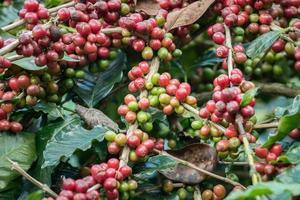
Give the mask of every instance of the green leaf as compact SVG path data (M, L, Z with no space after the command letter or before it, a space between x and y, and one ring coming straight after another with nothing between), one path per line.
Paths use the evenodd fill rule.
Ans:
M294 145L290 147L288 151L287 151L285 155L283 155L278 158L279 160L283 160L287 163L295 164L299 164L300 162L300 146L298 146Z
M215 52L214 50L210 50L208 51L207 51L201 56L197 59L196 58L195 64L191 67L197 67L210 66L214 66L223 61L223 59L217 57Z
M12 0L12 5L7 6L3 5L0 5L0 27L6 26L7 25L13 22L19 18L18 14L18 10L22 7L24 1L22 0L14 0L13 2Z
M262 145L265 147L269 147L276 142L283 139L289 133L294 129L300 127L300 119L299 121L300 115L300 96L299 94L296 98L295 96L293 103L285 109L284 115L281 117L279 121L277 133L275 135L271 135L269 136L267 141Z
M254 58L258 57L261 53L263 53L269 49L275 41L279 38L282 33L282 31L277 30L275 31L271 31L262 35L251 42L248 48L247 47L246 53L250 58Z
M34 61L34 57L27 57L11 62L15 65L26 70L33 71L39 71L47 68L47 66L44 66L40 67L36 65Z
M51 166L56 166L59 162L61 158L68 158L78 149L85 151L91 147L93 140L103 141L104 137L104 134L108 129L98 126L90 130L84 129L81 125L81 120L77 117L68 119L61 124L61 126L57 126L53 129L52 138L49 140L43 153L44 157L44 162L42 166L43 168Z
M300 185L300 166L299 164L294 167L288 169L281 173L282 174L277 175L276 180L283 183L288 184L295 183L299 183Z
M43 195L43 191L42 190L38 190L38 191L33 192L27 196L26 200L41 200Z
M60 60L67 61L74 62L78 62L81 60L75 59L69 56L65 53L62 59Z
M176 167L177 163L178 162L168 156L162 155L158 155L156 156L150 157L145 164L145 167L143 167L142 171L139 172L136 176L141 178L144 177L151 176L153 173L164 170L169 170L175 167Z
M226 200L235 200L239 199L240 200L254 198L259 196L268 195L272 195L273 197L272 199L276 197L278 195L282 195L283 192L289 192L293 195L299 195L300 193L300 184L286 184L273 181L270 182L260 183L250 186L244 191L238 191L230 193L225 199Z
M115 84L116 83L121 81L123 76L123 70L125 66L126 61L126 57L123 53L119 53L118 57L113 61L112 62L107 70L103 72L98 73L96 77L94 74L92 74L87 72L85 78L86 79L77 80L76 85L74 90L77 94L85 103L88 107L94 107L97 103L108 95L113 88Z
M256 95L258 90L258 88L255 88L248 90L243 96L240 104L242 107L247 106L252 100Z
M64 118L67 113L70 114L70 112L68 112L63 109L56 104L54 103L50 103L42 101L40 102L34 106L33 107L34 110L38 112L42 112L46 114L47 114L48 119L51 121L55 120L59 118Z
M20 176L20 174L15 171L11 170L11 165L7 159L8 158L18 163L25 171L29 169L31 165L36 159L35 138L35 134L25 133L24 132L16 135L13 135L5 133L0 133L0 142L1 146L0 151L0 191L6 190L5 189L11 181Z

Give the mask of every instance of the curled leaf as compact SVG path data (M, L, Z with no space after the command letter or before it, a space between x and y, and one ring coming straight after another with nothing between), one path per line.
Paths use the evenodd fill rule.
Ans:
M216 167L217 159L217 154L215 149L209 145L197 143L197 144L189 145L184 148L180 150L172 150L166 151L170 154L176 157L186 161L192 163L198 167L204 169L208 171L212 171ZM197 171L197 170L191 168L179 163L175 169L167 170L161 170L160 172L169 179L180 182L190 184L195 184L199 183L205 179L206 175Z
M137 1L135 10L138 11L142 11L149 15L156 15L158 12L160 8L159 3L157 1L153 0L139 0L141 1Z
M165 26L166 30L168 31L178 27L183 26L189 25L197 21L205 12L214 1L215 0L200 0L193 3L192 3L185 7L179 10L174 11L168 14Z
M115 122L105 115L102 111L92 108L87 108L77 104L76 111L79 115L87 124L90 128L92 128L98 125L102 125L110 128L114 130L118 130L118 126Z

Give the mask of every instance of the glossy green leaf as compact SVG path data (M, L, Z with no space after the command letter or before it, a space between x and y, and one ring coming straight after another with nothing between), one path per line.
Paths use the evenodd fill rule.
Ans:
M277 30L275 31L271 31L260 36L251 42L247 49L246 50L246 54L251 58L255 58L259 56L262 53L266 52L272 45L280 36L282 33L282 31Z
M276 142L283 139L289 133L294 129L300 127L300 97L299 94L296 98L295 96L293 103L285 109L284 115L280 118L278 126L278 130L276 134L275 135L271 135L269 136L267 141L262 145L265 147L269 147Z
M38 191L33 192L28 195L26 199L27 200L41 200L43 196L43 191L42 190L38 190Z
M290 184L286 184L273 181L269 182L259 183L258 184L250 186L244 191L238 191L230 193L225 199L226 200L239 200L255 198L256 197L266 195L272 195L273 197L272 199L278 195L282 195L283 192L288 192L292 194L293 195L299 195L300 193L300 184L294 184L296 183Z
M223 61L223 59L217 57L215 52L214 50L211 50L207 51L195 61L195 65L194 63L193 67L199 67L210 66L214 66Z
M299 164L294 167L292 167L288 169L281 173L282 174L277 175L276 180L280 182L288 184L293 183L299 183L300 185L300 166Z
M59 118L64 118L67 111L66 111L60 107L56 104L54 103L50 103L42 101L40 102L34 106L33 107L34 110L38 112L42 112L46 114L47 114L48 119L51 121L55 120ZM68 112L69 114L71 113L69 112Z
M0 133L0 145L1 143L0 152L0 191L5 190L9 183L21 175L15 171L11 170L11 165L7 158L8 158L15 162L19 163L22 169L27 170L30 168L31 164L35 161L36 157L35 139L35 135L30 133L23 133L25 132L15 135L4 133Z
M167 156L162 155L158 155L156 156L150 157L145 164L145 165L142 169L136 176L140 178L143 177L151 176L154 173L163 170L169 170L175 167L176 167L177 163L175 160Z
M286 162L284 163L299 164L300 162L300 146L292 145L294 146L291 146L287 152L283 155L278 158L280 160L282 160Z
M13 22L19 18L18 16L18 12L20 8L21 8L23 4L23 0L14 0L13 2L12 0L12 5L7 6L3 5L0 5L0 27L2 27L9 24Z
M84 150L91 148L92 142L94 140L103 141L104 137L104 134L108 129L98 126L90 130L84 129L81 124L81 120L79 118L75 117L66 120L59 126L56 125L52 130L52 138L49 140L43 153L44 158L44 162L42 166L43 168L45 167L56 166L59 162L61 158L69 158L77 149Z
M258 90L258 88L254 88L249 90L243 95L240 105L243 107L249 105L249 104L256 95Z
M27 57L11 62L15 65L26 70L33 71L39 71L47 68L47 66L44 66L40 67L36 65L34 61L34 57Z
M119 53L118 57L111 63L108 69L95 75L88 72L86 72L86 74L85 79L83 79L77 80L75 89L74 90L77 94L84 102L88 107L94 107L97 103L108 95L113 88L116 83L121 81L123 76L123 70L125 66L126 61L126 57L123 53Z

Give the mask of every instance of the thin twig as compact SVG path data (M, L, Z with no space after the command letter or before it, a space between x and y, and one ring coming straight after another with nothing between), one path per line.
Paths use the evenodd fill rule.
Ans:
M244 166L248 166L249 165L248 162L241 162L231 161L233 162L227 161L218 161L219 164L229 165Z
M260 180L260 176L257 172L255 166L253 155L253 151L252 150L250 147L250 145L246 135L246 133L243 126L243 118L239 113L236 117L236 123L238 127L239 132L242 137L244 148L247 158L249 166L250 166L252 177L252 182L253 184L257 184Z
M246 189L246 187L241 184L230 179L213 173L201 168L200 168L192 163L189 162L176 157L164 151L161 151L156 149L153 151L161 155L167 156L173 159L179 163L189 167L198 171L208 176L212 177L230 184L235 186L239 186L243 188L244 189Z
M229 78L231 76L231 72L233 69L233 56L231 35L230 30L228 26L224 24L226 38L226 42L225 40L226 45L229 49L229 53L227 58L228 74Z
M280 122L273 122L269 123L263 124L258 124L254 125L254 127L252 128L257 129L262 129L273 128L277 128L279 123Z
M90 192L94 190L98 190L101 186L101 184L97 183L99 184L96 184L91 187L86 191L89 192Z
M11 160L12 159L7 158L7 159L11 164L12 165L11 168L13 170L15 170L23 176L28 180L38 187L42 189L42 190L46 192L53 197L58 197L58 196L55 192L50 189L48 185L42 183L35 179L31 176L24 170L22 169L18 163Z
M182 106L189 112L193 113L195 116L196 117L203 120L199 115L199 111L195 108L185 103L182 103ZM226 128L209 120L204 119L208 122L208 123L216 128L220 131L224 133L226 130Z

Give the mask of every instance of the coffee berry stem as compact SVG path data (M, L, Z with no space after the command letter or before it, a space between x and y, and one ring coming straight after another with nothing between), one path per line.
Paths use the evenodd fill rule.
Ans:
M241 188L246 189L246 187L239 183L225 177L223 177L208 171L204 169L198 167L192 163L189 162L178 158L164 151L159 151L161 150L154 149L154 152L160 155L163 155L171 158L179 163L196 170L208 176L212 177L230 184L236 186L240 186Z
M12 62L23 58L25 57L22 55L14 55L12 56L7 57L8 60Z
M59 9L64 8L71 7L75 5L75 2L72 0L68 0L66 1L67 3L51 8L48 10L50 14L52 14L58 11ZM24 19L20 19L20 20L14 22L8 25L1 28L4 31L9 31L15 28L24 24L25 24L25 20Z
M250 145L246 135L246 133L243 126L243 117L239 114L237 114L236 119L236 123L238 127L238 130L240 134L242 137L244 149L247 157L248 163L250 167L250 171L252 178L252 182L253 184L257 184L261 180L260 176L257 172L255 166L253 155L253 153L250 147Z
M53 197L58 197L58 195L53 191L45 184L42 183L35 179L31 176L24 170L22 169L18 163L11 160L12 159L7 158L7 159L11 164L11 169L16 171L26 178L28 180L41 189L46 192Z
M273 128L277 128L279 124L279 122L270 122L272 123L260 124L254 125L254 127L252 128L257 129L262 129Z
M227 57L228 73L229 79L231 76L231 72L233 69L234 68L233 63L233 58L232 43L231 34L230 30L228 26L224 24L225 32L226 42L225 40L226 45L229 49L228 57Z
M186 110L186 111L190 112L196 116L194 117L197 117L198 119L205 120L201 118L199 116L199 111L195 108L185 103L182 103L182 105ZM209 120L205 119L206 123L207 122L216 128L220 130L219 131L223 132L223 134L226 130L226 128Z

